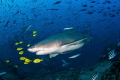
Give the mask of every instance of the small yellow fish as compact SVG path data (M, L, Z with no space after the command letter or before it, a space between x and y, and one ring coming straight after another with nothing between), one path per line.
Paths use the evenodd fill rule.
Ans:
M19 51L21 50L24 49L20 47L16 49Z
M25 60L27 58L23 57L20 57L20 60Z
M24 54L24 51L20 51L19 54Z
M29 44L26 46L29 47L31 45Z
M11 61L10 60L6 60L7 63Z
M14 67L18 67L18 65L14 65Z
M33 34L37 33L39 31L33 31Z
M24 64L30 64L28 62L24 62Z
M24 41L20 41L19 44L22 44L23 42Z
M16 41L15 45L19 45L18 41L17 43Z
M44 60L42 59L34 59L33 63L38 63Z
M38 34L33 34L33 36L36 36Z
M25 59L25 62L29 63L29 62L33 61L29 59Z

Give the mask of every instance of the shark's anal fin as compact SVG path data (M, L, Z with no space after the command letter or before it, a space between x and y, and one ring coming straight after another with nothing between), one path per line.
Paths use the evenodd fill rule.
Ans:
M55 54L50 54L49 57L51 58L55 57L60 53L53 53Z

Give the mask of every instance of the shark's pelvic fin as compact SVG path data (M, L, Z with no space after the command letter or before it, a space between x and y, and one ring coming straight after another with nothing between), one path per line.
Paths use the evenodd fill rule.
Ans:
M55 54L50 54L49 57L51 58L55 57L60 53L53 53Z

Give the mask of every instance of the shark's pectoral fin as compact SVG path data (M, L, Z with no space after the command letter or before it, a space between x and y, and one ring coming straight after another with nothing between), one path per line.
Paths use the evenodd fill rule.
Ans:
M49 57L51 58L55 57L60 53L53 53L55 54L50 54Z

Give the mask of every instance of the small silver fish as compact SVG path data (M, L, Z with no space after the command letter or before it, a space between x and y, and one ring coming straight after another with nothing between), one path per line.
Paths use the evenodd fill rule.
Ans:
M72 27L68 27L70 28L64 28L64 30L71 30L75 28Z
M25 35L28 30L32 25L30 24L25 31L24 33Z
M115 50L111 50L108 54L108 58L109 60L114 58L116 55Z
M77 54L75 55L74 55L68 58L75 58L79 56L81 54Z

